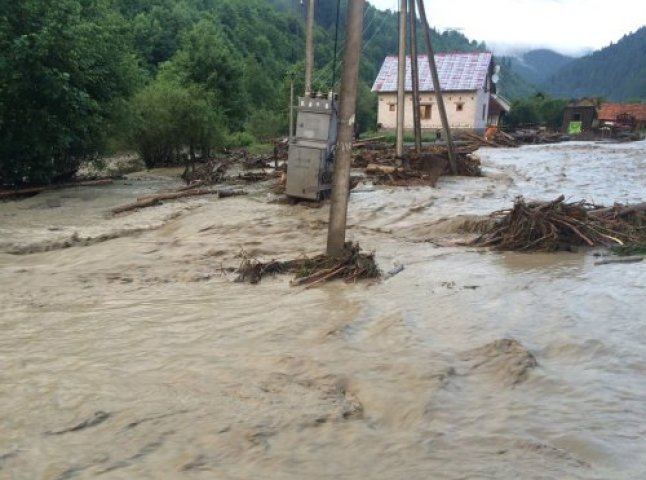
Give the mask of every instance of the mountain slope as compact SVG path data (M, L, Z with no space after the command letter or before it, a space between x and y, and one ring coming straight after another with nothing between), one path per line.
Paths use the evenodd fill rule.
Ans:
M646 26L633 33L625 36L615 44L611 45L580 59L571 62L560 69L542 84L547 91L557 96L564 97L578 98L588 96L601 96L613 101L624 101L630 99L646 100Z
M527 82L534 85L540 85L560 69L575 59L571 57L563 55L548 49L539 49L526 52L521 55L502 57L501 62L516 73Z

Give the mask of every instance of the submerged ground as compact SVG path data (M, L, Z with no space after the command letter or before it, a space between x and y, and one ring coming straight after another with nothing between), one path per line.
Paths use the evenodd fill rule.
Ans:
M110 208L179 182L164 171L135 174L113 186L58 190L0 207L0 478L201 478L494 479L539 478L608 479L639 478L646 469L646 318L643 307L646 289L646 263L595 266L592 252L523 255L435 245L456 235L466 219L512 205L515 195L548 200L564 193L569 201L584 199L603 204L639 202L646 198L646 142L627 144L572 143L480 152L485 168L485 178L442 178L437 188L359 188L351 197L348 237L373 251L384 271L397 262L406 266L398 275L375 285L333 283L311 290L289 288L287 277L267 278L257 286L235 283L225 267L237 266L240 249L267 261L323 251L328 211L272 203L273 196L260 188L247 197L192 199L112 218Z

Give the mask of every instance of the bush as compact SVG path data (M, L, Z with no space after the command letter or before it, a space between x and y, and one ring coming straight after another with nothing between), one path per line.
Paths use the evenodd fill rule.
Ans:
M565 107L567 106L567 100L553 98L539 93L533 96L521 99L513 100L510 113L506 116L505 123L512 128L541 125L558 130L562 124Z
M258 142L266 142L280 135L280 134L283 129L284 119L277 113L267 110L257 110L251 114L246 124L246 131L252 135Z
M134 100L134 107L136 114L136 126L133 132L132 142L148 168L181 163L181 153L186 149L193 160L199 151L202 157L208 157L213 149L220 147L225 143L226 131L220 115L217 113L213 97L199 87L193 86L185 87L169 81L157 79L137 94Z
M247 132L237 132L231 134L227 137L226 144L225 144L227 148L233 148L248 147L254 144L255 140L251 134Z

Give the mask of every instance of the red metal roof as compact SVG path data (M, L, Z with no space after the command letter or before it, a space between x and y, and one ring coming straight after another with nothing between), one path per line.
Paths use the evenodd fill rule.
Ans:
M486 78L492 59L492 54L488 52L472 52L468 53L456 53L436 54L435 57L441 89L445 91L469 91L484 87ZM371 90L377 92L397 92L397 80L398 60L397 56L388 56L385 60ZM419 89L423 92L434 91L427 55L418 55L420 85ZM412 91L410 56L406 57L406 70L405 87L406 91Z
M646 120L646 104L632 103L634 104L604 103L599 110L598 115L599 120L610 121L615 121L618 115L623 114L628 114L632 116L637 120L642 121Z

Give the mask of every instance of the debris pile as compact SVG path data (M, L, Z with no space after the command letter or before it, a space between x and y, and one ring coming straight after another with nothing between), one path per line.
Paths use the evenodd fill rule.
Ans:
M212 185L221 182L225 177L228 168L231 163L229 159L221 159L211 158L203 163L197 164L192 164L190 169L188 165L187 165L183 174L182 177L187 184L191 186L204 185Z
M434 186L441 175L452 175L449 162L447 145L425 145L419 154L411 151L406 152L403 158L398 158L395 149L390 146L383 148L378 144L370 144L363 147L354 157L352 165L356 168L366 168L366 174L372 178L375 184L394 186L416 186L425 185ZM481 176L480 159L472 153L481 145L470 143L465 145L456 145L456 155L458 175L467 176Z
M238 275L236 282L248 282L254 284L259 283L263 276L287 273L293 273L296 277L289 283L293 286L302 286L310 288L319 284L336 279L342 279L348 283L364 279L373 279L381 277L381 273L375 261L374 252L368 253L362 252L358 244L347 242L345 246L344 253L341 257L333 257L323 254L310 258L305 257L286 261L272 261L265 263L251 257L244 250L240 255L242 259L237 271Z
M490 147L495 148L506 147L510 148L517 147L518 144L514 136L497 129L493 129L492 131L487 131L484 136L480 136L473 133L467 132L461 133L456 136L456 143L462 143L475 144L481 147Z
M564 140L562 133L548 131L544 129L519 129L510 134L517 144L537 144L556 143Z
M470 243L476 246L491 246L499 250L524 251L546 251L569 250L578 246L604 246L640 244L646 242L646 203L631 205L617 205L607 208L583 202L565 203L562 195L550 202L526 202L521 196L516 199L513 208L493 213L496 222L488 231Z

